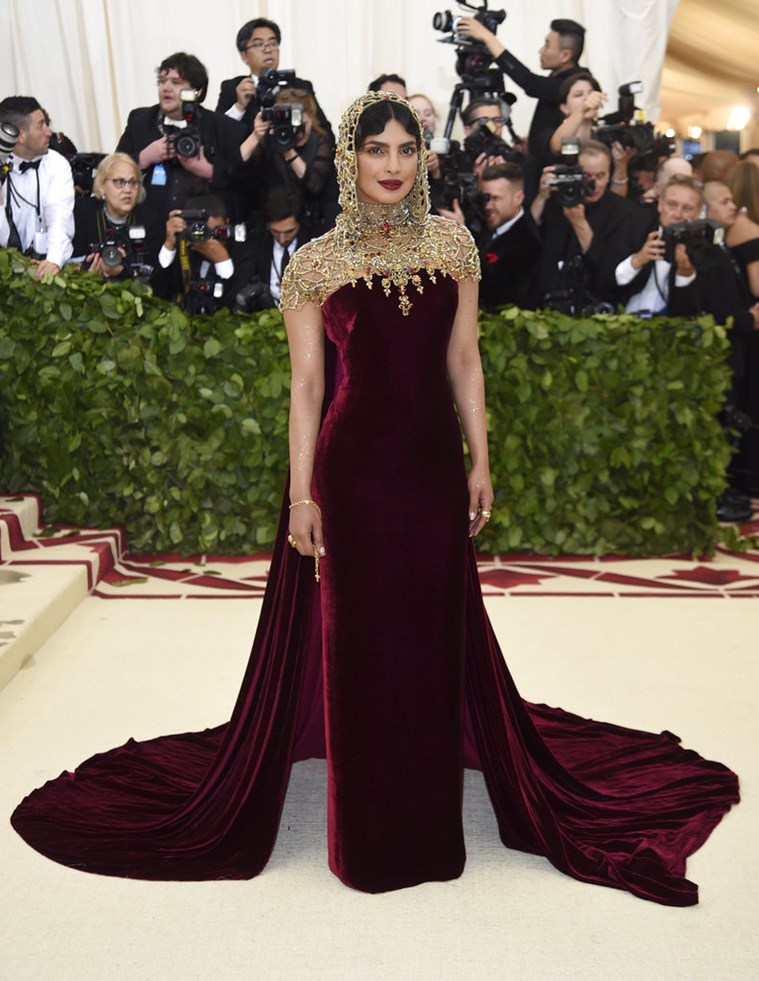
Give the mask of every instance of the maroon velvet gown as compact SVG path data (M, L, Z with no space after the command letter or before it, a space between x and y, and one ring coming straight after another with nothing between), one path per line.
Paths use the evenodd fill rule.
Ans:
M325 328L336 356L327 378L331 398L318 439L312 494L322 505L327 550L320 586L314 583L313 564L286 546L287 510L284 504L267 589L249 663L230 723L204 732L166 736L105 752L33 792L15 809L13 826L34 848L56 861L94 873L152 879L248 878L262 872L273 847L293 761L327 756L329 865L345 884L373 893L461 875L465 860L461 808L464 765L482 768L504 845L546 856L557 868L582 880L616 887L664 904L682 906L697 903L697 886L684 877L686 857L698 848L738 796L737 778L726 768L681 748L673 735L641 732L585 719L521 699L509 675L482 603L473 550L467 536L467 495L461 436L446 375L446 349L456 305L457 283L441 274L434 284L424 275L424 296L414 295L410 316L401 316L396 293L386 298L379 283L343 286L324 303Z

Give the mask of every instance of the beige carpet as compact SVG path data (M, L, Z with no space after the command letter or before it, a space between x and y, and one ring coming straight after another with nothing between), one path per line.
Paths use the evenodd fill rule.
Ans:
M25 846L5 821L0 826L0 977L5 981L242 981L246 979L337 981L446 981L454 979L705 979L759 978L758 819L759 600L755 598L511 597L487 600L507 659L524 696L623 724L678 732L685 745L730 765L741 775L744 799L689 864L688 875L701 885L701 905L685 910L662 908L620 892L573 882L543 860L502 848L479 774L468 773L465 807L468 865L461 880L372 897L341 886L326 867L324 763L310 762L295 766L277 847L265 874L250 882L149 883L92 876L57 866ZM261 601L107 600L89 597L0 695L0 811L5 816L28 790L93 753L135 737L204 727L226 720L242 674Z

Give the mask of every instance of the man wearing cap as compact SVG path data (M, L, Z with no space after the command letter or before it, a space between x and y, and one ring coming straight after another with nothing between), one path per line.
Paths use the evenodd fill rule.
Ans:
M579 70L579 60L583 52L585 28L571 19L556 19L551 22L549 31L539 52L541 68L550 72L546 77L533 73L522 63L497 39L496 35L474 18L464 16L458 20L457 33L486 45L498 67L516 83L529 96L538 99L531 123L528 138L528 151L533 162L533 170L539 175L544 165L545 147L541 145L541 134L554 131L560 125L564 118L559 108L559 91L563 81Z

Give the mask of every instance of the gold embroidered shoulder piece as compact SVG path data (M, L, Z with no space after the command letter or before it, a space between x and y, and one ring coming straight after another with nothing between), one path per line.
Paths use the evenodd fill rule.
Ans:
M345 235L339 217L335 229L299 248L288 265L282 282L280 305L282 309L298 309L308 302L320 307L329 295L348 283L355 284L362 277L371 289L375 277L379 277L385 294L390 297L393 285L398 290L400 310L407 315L412 305L406 289L410 283L421 294L424 288L419 272L424 269L434 283L438 272L458 280L469 278L480 280L480 267L478 253L470 232L463 226L443 217L428 215L420 225L409 224L386 211L371 215L359 236Z

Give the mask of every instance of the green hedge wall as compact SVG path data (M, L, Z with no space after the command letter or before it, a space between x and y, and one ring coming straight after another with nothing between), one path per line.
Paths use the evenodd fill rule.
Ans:
M37 284L27 261L11 250L0 250L0 408L6 454L0 463L0 486L7 493L38 492L47 521L77 525L125 527L131 551L221 552L231 554L267 549L272 545L286 467L289 372L285 333L277 310L246 317L223 311L209 318L190 319L139 284L108 284L74 270ZM574 319L551 312L532 313L510 308L481 317L481 345L486 376L496 510L478 545L482 552L655 554L675 550L710 551L719 537L714 501L724 486L729 449L717 418L727 380L725 331L706 318L693 323L671 320L641 321L624 315Z

